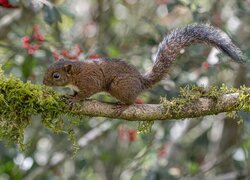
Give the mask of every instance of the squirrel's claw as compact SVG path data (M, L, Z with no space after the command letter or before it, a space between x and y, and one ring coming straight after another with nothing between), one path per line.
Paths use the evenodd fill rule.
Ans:
M124 104L120 102L117 102L115 107L112 108L114 111L115 116L120 116L122 112L126 110L128 106L129 105Z
M64 95L60 96L60 99L64 102L68 104L69 98L70 98L69 95Z
M61 98L62 101L69 105L69 106L71 110L75 107L77 100L73 97L75 96L67 95L62 95Z

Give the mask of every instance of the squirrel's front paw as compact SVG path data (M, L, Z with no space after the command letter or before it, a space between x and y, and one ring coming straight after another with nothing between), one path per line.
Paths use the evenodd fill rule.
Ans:
M63 95L59 98L61 98L61 100L67 104L71 104L77 101L74 100L74 97L70 95Z
M71 97L68 95L61 95L60 98L62 101L68 104L70 102L68 102Z
M76 105L78 101L74 96L68 95L63 95L62 97L61 95L61 100L67 104L69 105L70 109L73 109Z
M75 97L71 96L70 96L68 100L68 103L72 110L74 107L76 107L78 101Z

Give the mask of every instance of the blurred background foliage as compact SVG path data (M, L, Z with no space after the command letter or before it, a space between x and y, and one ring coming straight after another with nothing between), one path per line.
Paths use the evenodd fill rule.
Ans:
M189 120L165 122L156 121L152 127L151 131L144 134L137 134L138 123L95 117L82 117L80 124L73 128L80 149L74 158L72 158L72 143L66 134L53 134L47 129L41 126L41 117L33 117L32 126L25 131L25 141L31 145L24 153L17 146L0 143L0 179L98 179L103 180L120 179L124 180L133 179L145 179L150 180L163 179L250 179L250 127L249 114L238 112L244 121L229 118L223 114ZM162 38L173 29L193 23L209 23L226 31L245 53L250 58L250 0L153 0L149 1L139 0L86 0L82 1L74 0L0 0L0 61L7 76L10 72L25 82L30 81L37 84L41 84L45 69L57 59L63 57L73 60L82 60L87 58L108 57L119 58L134 65L143 73L150 69L152 65L152 59ZM195 45L183 50L168 75L159 85L141 95L136 103L159 103L161 96L169 98L176 97L180 87L190 84L202 86L220 85L224 83L228 86L235 86L248 85L249 74L247 67L239 66L215 49L204 45ZM93 97L106 101L112 101L111 96L101 93ZM60 87L59 91L68 92Z

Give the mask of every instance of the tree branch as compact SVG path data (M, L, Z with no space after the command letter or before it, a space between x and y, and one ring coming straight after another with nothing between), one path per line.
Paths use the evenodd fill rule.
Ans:
M171 105L170 107L164 104L145 104L131 105L121 109L125 109L121 113L117 113L117 106L113 104L100 102L96 101L84 101L80 103L80 108L73 108L70 112L77 115L98 116L134 121L141 120L139 121L160 120L180 119L187 118L191 118L215 114L237 110L237 108L239 105L239 93L228 93L230 94L225 94L221 96L216 99L203 97L188 103L182 105L183 107L176 112L176 107ZM169 104L176 104L177 99L175 102L169 102Z

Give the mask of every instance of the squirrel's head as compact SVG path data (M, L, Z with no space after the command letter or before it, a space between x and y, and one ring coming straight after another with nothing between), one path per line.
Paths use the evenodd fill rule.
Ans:
M43 85L44 84L48 86L65 86L69 84L71 80L73 66L73 62L71 61L63 60L59 60L59 61L50 66L45 73L43 81Z

